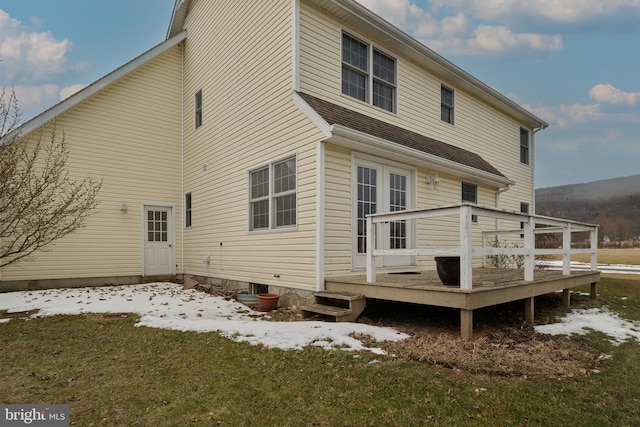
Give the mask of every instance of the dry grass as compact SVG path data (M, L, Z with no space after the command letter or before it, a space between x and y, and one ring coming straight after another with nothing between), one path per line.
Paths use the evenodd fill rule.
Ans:
M598 249L598 262L601 264L611 264L634 265L640 265L640 248L635 248L615 249L606 248L602 249ZM571 257L572 261L585 262L590 262L590 255L586 254L576 254Z

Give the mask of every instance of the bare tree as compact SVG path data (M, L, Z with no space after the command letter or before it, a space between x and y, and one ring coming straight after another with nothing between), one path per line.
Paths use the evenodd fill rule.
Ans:
M99 202L96 198L103 182L88 177L81 180L74 180L68 176L67 162L69 157L69 148L65 141L64 131L60 136L55 127L46 137L41 133L38 139L28 144L21 139L20 113L16 96L12 90L9 95L4 87L0 95L0 268L32 257L35 251L48 251L51 243L81 227L88 216L95 212Z

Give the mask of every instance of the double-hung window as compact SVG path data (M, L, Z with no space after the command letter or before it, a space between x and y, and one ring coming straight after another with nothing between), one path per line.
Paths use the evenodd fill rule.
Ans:
M192 226L192 192L191 194L190 192L185 194L185 227L188 227L187 228Z
M194 115L195 129L199 128L202 124L202 118L203 120L202 113L202 90L200 90L195 94L194 103Z
M284 160L275 162L250 172L250 230L260 230L295 226L297 217L296 170L296 157L291 157Z
M478 203L478 188L476 184L466 183L468 182L462 182L461 191L461 198L463 202L466 202L476 204ZM472 215L472 221L477 222L478 220L476 215Z
M394 112L396 108L396 60L378 49L343 32L342 41L342 93L390 112Z
M530 164L529 163L529 131L523 128L520 128L520 162L526 165Z
M451 89L441 84L441 120L445 122L454 125L454 91Z

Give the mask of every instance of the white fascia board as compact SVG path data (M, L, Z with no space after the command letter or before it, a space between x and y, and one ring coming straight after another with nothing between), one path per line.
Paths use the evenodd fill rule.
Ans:
M296 92L294 90L293 95L293 99L295 104L301 112L303 112L318 128L327 138L331 137L331 127L327 121L314 109Z
M404 146L339 125L333 124L331 128L331 137L325 141L334 143L367 153L376 154L384 157L439 170L446 172L455 172L464 178L471 178L478 182L494 185L499 188L514 185L515 182L507 178L477 169L418 150Z
M170 39L163 42L93 83L25 123L18 129L23 137L39 129L63 114L77 106L113 84L132 72L138 69L182 42L186 39L187 33L183 31Z
M187 13L191 0L176 0L174 6L169 26L167 32L166 39L169 39L178 33L183 30L183 28Z

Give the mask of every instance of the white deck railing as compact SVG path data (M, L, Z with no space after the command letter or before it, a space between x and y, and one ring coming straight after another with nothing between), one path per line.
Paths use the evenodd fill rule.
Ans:
M472 258L483 256L483 265L486 265L486 256L524 256L524 281L534 281L535 255L563 255L563 275L571 275L570 262L572 254L586 253L591 255L591 271L597 271L597 225L582 223L574 221L519 213L465 203L458 205L424 209L416 209L367 215L367 225L366 254L367 282L376 282L376 258L382 256L460 256L460 289L472 289ZM441 247L402 249L379 249L375 247L378 228L381 224L405 220L431 220L455 216L459 217L459 247ZM496 230L483 230L481 246L474 246L472 227L480 225L473 223L472 216L492 218L496 220ZM511 234L523 235L523 247L499 247L489 246L487 236L501 236ZM535 248L535 234L562 233L562 246L554 249ZM572 232L590 232L590 249L572 249ZM500 221L508 221L514 223L521 223L523 228L500 230ZM430 230L427 223L426 230Z

